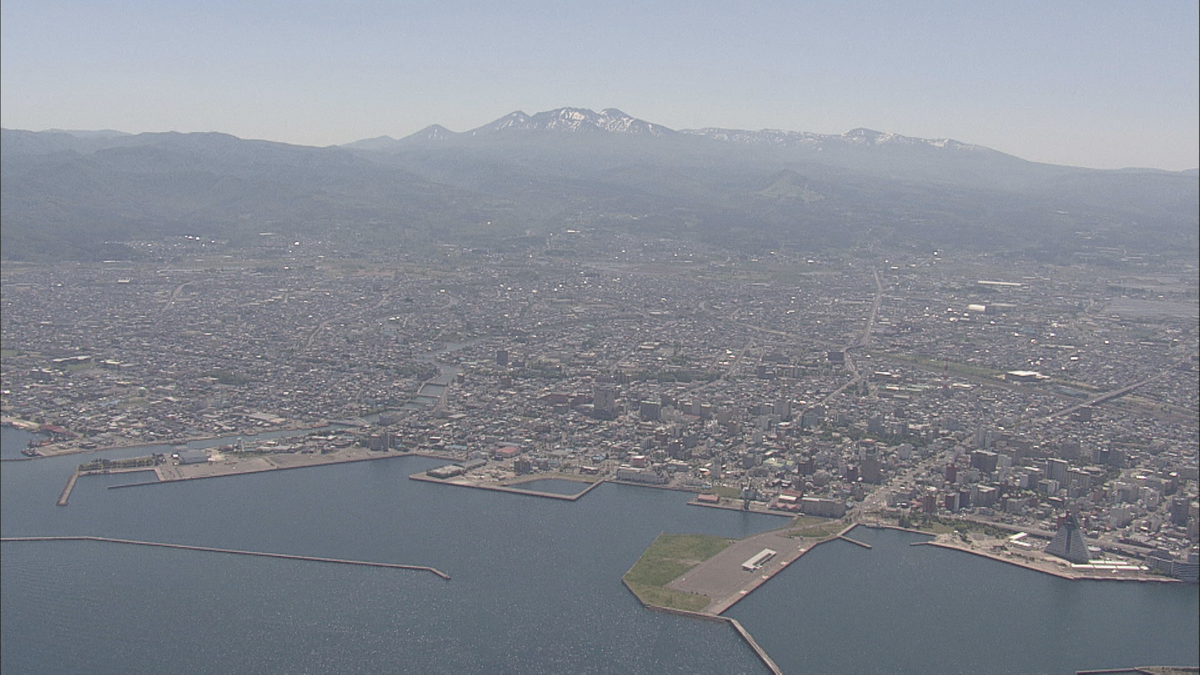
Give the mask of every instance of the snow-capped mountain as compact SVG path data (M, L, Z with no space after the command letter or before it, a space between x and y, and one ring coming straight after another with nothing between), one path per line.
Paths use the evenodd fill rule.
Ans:
M609 107L598 112L585 108L565 107L530 115L522 111L515 111L480 127L464 132L453 132L436 123L402 139L400 145L452 139L499 138L515 133L562 134L586 134L594 136L604 133L656 138L699 138L745 146L769 147L783 149L814 149L845 147L890 146L924 147L953 150L988 150L982 146L971 145L948 139L925 139L859 128L837 135L770 129L755 131L714 127L676 130L631 116L620 110ZM362 141L346 145L356 149L381 149L384 137L366 142Z
M769 129L754 131L710 127L710 128L680 130L680 133L719 141L751 145L781 147L816 147L832 145L861 146L923 146L946 149L987 150L983 146L969 145L950 139L924 139L887 132L881 132L864 128L857 128L839 135Z
M325 238L344 235L380 237L379 242L436 242L514 246L542 228L590 227L627 236L699 240L730 249L789 246L817 249L879 244L900 247L954 246L969 250L1036 251L1056 261L1099 246L1195 255L1198 182L1194 173L1090 170L1035 163L977 146L858 129L836 135L774 130L703 129L679 132L616 111L566 108L530 115L518 111L472 132L455 133L435 125L401 140L382 136L331 149L238 139L221 133L153 133L94 139L63 133L0 130L5 174L3 248L5 255L32 258L63 256L104 260L123 250L110 242L150 239L195 231L199 211L216 237L253 240L265 221L294 224L295 231Z
M490 123L467 132L467 136L484 136L504 132L519 131L585 133L603 132L653 136L673 135L677 133L665 127L635 118L615 108L610 108L597 112L588 109L567 107L528 115L522 111L515 111Z

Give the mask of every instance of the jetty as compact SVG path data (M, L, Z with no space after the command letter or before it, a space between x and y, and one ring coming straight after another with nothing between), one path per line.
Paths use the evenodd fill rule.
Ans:
M857 523L853 523L837 534L835 538L838 539L843 540L856 545L871 550L872 546L863 542L858 541L847 536L848 533L858 525Z
M744 627L734 618L725 616L654 605L643 602L643 607L649 610L704 620L726 623L732 627L773 675L783 675L782 670ZM627 583L626 588L632 592Z
M588 481L575 481L582 483L590 483L587 487L575 494L564 494L520 488L521 483L497 484L463 480L454 478L442 479L430 476L425 471L408 476L412 480L445 485L494 491L568 501L577 501L604 482L604 480ZM530 482L541 479L540 477L535 477L525 482Z
M80 475L79 471L75 470L71 475L57 501L57 506L67 506L70 495Z
M0 538L0 542L90 541L143 546L241 555L350 565L421 571L428 572L446 580L452 579L449 575L433 567L395 563L364 561L300 555L198 546L160 542L153 542L94 536L47 536L45 537L12 537Z

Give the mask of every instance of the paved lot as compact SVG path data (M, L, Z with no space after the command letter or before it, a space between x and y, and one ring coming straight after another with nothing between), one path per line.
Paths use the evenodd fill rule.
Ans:
M732 545L717 555L692 569L680 578L665 585L668 589L704 595L713 601L704 611L708 613L720 613L715 608L720 607L721 611L768 579L801 554L806 545L803 539L784 537L772 531L745 539ZM775 550L778 554L756 571L747 571L742 568L742 564L765 548Z

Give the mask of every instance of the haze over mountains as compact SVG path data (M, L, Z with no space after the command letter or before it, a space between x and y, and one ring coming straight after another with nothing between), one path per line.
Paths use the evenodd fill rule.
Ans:
M990 250L1058 258L1102 248L1196 256L1200 182L1196 173L1147 170L1100 171L1034 163L979 146L946 139L928 140L857 128L839 136L776 130L672 129L616 111L564 108L530 115L517 111L471 131L454 132L435 124L403 139L379 137L327 149L248 140L217 133L34 132L4 129L0 138L2 253L5 259L98 259L137 256L131 242L192 235L249 244L265 229L300 238L335 240L373 250L446 244L486 248L537 247L547 234L571 229L595 240L619 234L647 238L681 238L744 251L862 247Z

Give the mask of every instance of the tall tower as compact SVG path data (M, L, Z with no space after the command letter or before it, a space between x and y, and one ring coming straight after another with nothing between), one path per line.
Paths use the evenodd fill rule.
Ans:
M1087 563L1089 559L1087 545L1080 528L1073 514L1069 512L1059 518L1059 527L1053 539L1045 549L1046 553L1059 557L1074 563Z

